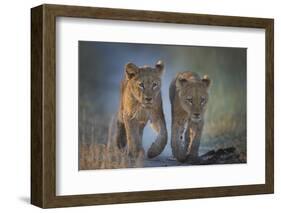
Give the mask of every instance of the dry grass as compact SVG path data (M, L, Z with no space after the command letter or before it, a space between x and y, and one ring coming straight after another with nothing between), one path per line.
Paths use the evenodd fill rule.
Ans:
M131 159L114 144L110 142L109 133L110 132L109 125L109 118L105 118L104 116L94 115L90 113L83 110L79 118L79 170L104 169L129 168L143 167L143 158Z
M143 159L139 158L135 160L130 159L126 154L122 152L116 147L111 146L111 147L104 144L92 143L90 144L80 144L79 147L80 158L79 163L79 170L104 169L130 168L131 167L135 168L139 167L139 168L143 167Z
M207 122L205 127L204 128L204 134L208 135L210 137L215 137L223 135L227 135L238 136L245 133L246 127L246 115L243 116L239 115L230 115L228 116L224 115L224 116L215 120L212 120Z

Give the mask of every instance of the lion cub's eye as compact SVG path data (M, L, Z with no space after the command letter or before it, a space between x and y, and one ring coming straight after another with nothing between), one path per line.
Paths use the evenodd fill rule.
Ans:
M204 105L206 102L206 97L202 96L201 97L201 105Z
M152 87L152 89L154 89L158 86L157 83L153 82Z
M189 96L186 98L189 103L192 104L193 104L193 98L190 96Z
M144 89L144 83L142 81L140 84L139 82L139 87L142 89Z

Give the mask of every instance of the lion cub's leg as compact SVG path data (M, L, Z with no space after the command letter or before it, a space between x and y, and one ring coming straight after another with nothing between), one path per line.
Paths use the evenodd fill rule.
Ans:
M155 142L153 142L149 149L147 154L148 158L153 158L159 155L164 149L167 143L167 132L166 125L163 112L161 112L160 115L152 117L152 123L151 125L152 127L157 133L158 134L156 139Z
M140 139L140 143L138 149L138 154L137 158L135 162L135 167L137 167L142 168L144 165L144 159L145 153L144 149L142 145L142 140L143 132L145 125L141 124L139 128Z
M129 157L131 161L131 164L135 164L133 166L141 167L140 166L140 162L143 161L144 157L144 150L142 146L142 139L143 125L141 125L134 119L124 119L124 122L126 131L127 141L127 145L126 150Z
M189 132L190 138L190 142L188 148L188 161L192 162L196 162L198 159L199 155L199 151L201 136L202 134L203 124L204 126L203 122L196 123L190 122Z
M187 157L187 153L189 141L189 130L188 121L185 121L187 120L181 118L177 118L173 117L172 125L171 142L173 156L180 162L185 162Z
M122 150L125 148L127 142L125 126L123 122L122 122L117 119L116 123L116 127L115 140L116 140L115 145L116 143L118 147L121 151Z

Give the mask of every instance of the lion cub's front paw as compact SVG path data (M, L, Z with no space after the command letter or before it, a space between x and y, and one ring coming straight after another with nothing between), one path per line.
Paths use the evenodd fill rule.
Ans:
M195 165L200 163L200 159L198 155L188 155L187 158L187 162L191 164Z
M148 158L153 158L159 155L162 151L161 149L160 151L160 147L156 144L154 142L148 150L147 155Z

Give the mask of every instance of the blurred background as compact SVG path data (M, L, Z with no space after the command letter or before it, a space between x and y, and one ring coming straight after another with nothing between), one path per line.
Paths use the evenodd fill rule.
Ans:
M210 93L210 97L205 117L205 124L199 152L202 154L212 149L234 147L246 157L246 81L246 63L247 49L243 48L187 46L169 45L120 43L105 42L79 41L79 144L89 144L93 143L106 144L109 124L111 118L118 109L120 83L124 75L124 67L126 63L132 62L139 66L147 65L154 66L157 61L161 59L164 63L165 67L165 72L162 79L162 94L164 110L169 137L168 144L160 157L171 157L171 152L170 139L171 115L169 97L169 86L171 81L175 76L177 72L186 71L190 71L197 72L202 78L206 73L211 80ZM156 137L155 133L147 126L144 131L143 142L144 148L147 150Z

